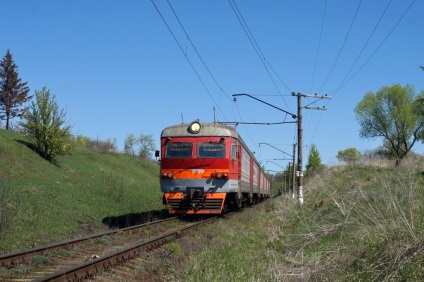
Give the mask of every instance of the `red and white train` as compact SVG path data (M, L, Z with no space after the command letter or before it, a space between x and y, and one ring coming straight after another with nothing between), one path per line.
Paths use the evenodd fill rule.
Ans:
M240 208L246 203L254 203L270 196L270 183L260 166L239 135L235 128L226 125L215 123L201 123L197 121L188 124L181 124L165 128L161 135L161 189L164 194L163 202L170 214L220 214L224 209L234 207ZM159 151L155 154L159 158Z

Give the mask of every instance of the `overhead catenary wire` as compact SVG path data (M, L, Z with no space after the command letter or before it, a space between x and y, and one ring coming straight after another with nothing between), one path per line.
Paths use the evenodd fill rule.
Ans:
M175 11L169 0L167 0L168 4L177 20L179 24L196 53L199 58L207 71L222 93L224 93L227 98L231 101L232 101L232 98L226 93L218 82L214 75L212 73L195 46L187 32L178 16Z
M336 93L342 88L345 86L359 73L369 62L379 50L389 37L399 24L413 5L415 2L415 0L412 0L412 1L408 7L403 13L401 17L398 20L390 31L381 42L374 51L368 58L354 74L345 82L340 84L338 88L332 92Z
M333 96L337 94L337 92L345 86L365 67L386 41L392 33L402 20L413 5L416 0L413 0L408 7L401 16L390 31L383 40L374 51L356 72L346 81L346 80L365 49L380 23L387 11L392 1L390 0L386 6L380 17L366 41L360 52L352 65L342 81L336 89L330 92ZM312 138L313 141L315 135L316 129ZM327 106L331 101L331 100L326 103ZM321 117L320 118L317 126L318 128Z
M219 88L225 95L229 100L233 100L224 90L210 70L206 63L200 54L200 53L194 44L184 26L178 16L175 10L169 1L167 0L169 6L177 20L180 26L197 55L205 68L215 83ZM228 121L228 118L224 114L221 109L217 104L209 90L207 88L205 84L189 59L186 52L184 50L181 45L178 41L171 29L155 4L153 0L151 0L157 11L173 37L180 49L183 53L187 60L189 61L190 65L195 72L197 76L219 110L224 117L225 120ZM254 143L252 138L246 128L244 128L246 134L250 140ZM237 107L237 112L241 120L241 117L239 109Z
M282 83L289 92L292 92L285 82L278 75L272 67L266 58L246 22L237 5L234 0L228 0L231 7L238 20L256 53L263 65L274 86L284 102L289 109L289 107L281 94L281 92L276 83L269 70L267 66L272 70L277 77Z
M225 115L215 100L213 96L200 76L198 72L191 61L188 57L186 52L184 50L173 32L163 16L159 9L154 2L154 0L151 0L151 2L155 8L168 30L171 34L174 40L177 44L181 51L184 55L186 59L195 73L197 77L212 100L215 105L218 109L224 118L226 121L227 119Z
M266 71L278 93L287 107L290 108L287 103L283 97L280 90L277 85L268 68L268 66L271 70L289 92L292 92L287 85L275 71L271 65L268 61L263 53L245 20L242 14L234 0L228 0L231 7L238 20L256 53L263 65ZM249 138L253 141L253 140L249 134ZM239 115L240 115L239 109L237 108ZM253 124L258 124L257 122Z
M362 0L360 0L357 7L356 11L350 25L347 33L345 37L341 47L339 51L335 61L330 71L323 84L319 90L320 93L325 86L328 80L333 72L336 65L338 61L346 43L347 39L348 38L356 18L362 2Z
M327 3L328 1L326 0L325 3L323 15L321 23L320 34L319 33L318 47L317 49L315 61L313 73L311 85L311 90L312 92L315 76L318 59L321 43L322 36L324 23L327 7Z
M249 133L244 125L242 125L243 128L246 133L247 137L249 138L252 143L252 144L256 144L255 143L253 139ZM241 120L241 118L240 111L237 105L238 104L234 102L237 112Z
M317 64L319 55L323 30L326 14L328 1L326 0L324 6L324 10L322 18L320 32L319 37L318 44L315 61L314 67L312 80L311 85L311 91L313 88ZM318 129L318 126L321 120L322 113L321 113L317 124L315 127L315 128L311 143L312 143L315 135ZM307 128L310 127L310 123L312 122L312 119L309 119L309 122ZM297 134L297 130L295 130L295 134L294 139L296 139ZM292 142L296 143L295 140Z
M363 53L366 47L370 41L380 23L387 11L389 7L392 2L392 0L390 0L387 4L379 19L374 27L367 40L362 48L360 52L357 56L354 62L348 71L337 89L335 90L333 95L335 95L342 86L353 69L356 64Z

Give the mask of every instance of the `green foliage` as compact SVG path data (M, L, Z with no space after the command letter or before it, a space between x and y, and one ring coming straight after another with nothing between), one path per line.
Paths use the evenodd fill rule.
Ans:
M135 147L137 143L137 139L134 134L128 134L125 140L124 150L126 154L133 156L136 156L136 149Z
M392 154L397 160L397 165L409 153L416 141L424 136L424 122L423 103L421 102L424 97L424 90L418 95L412 86L408 85L401 87L398 83L391 86L384 86L377 93L368 92L358 104L355 109L356 116L360 125L360 137L365 138L383 138L385 146L389 148L388 152Z
M408 157L398 169L355 164L330 168L315 174L305 186L305 203L299 208L297 201L283 197L277 197L251 209L246 209L227 220L221 220L208 227L203 227L199 234L198 242L191 238L186 240L191 248L201 245L198 250L194 250L186 261L182 261L177 265L173 264L175 269L182 269L172 277L177 281L423 281L424 241L424 190L419 188L424 186L424 175L421 174L423 157L412 160Z
M140 158L144 159L148 159L151 158L152 153L155 149L155 147L154 140L152 135L147 135L141 134L138 138L133 134L128 134L125 140L125 144L124 149L125 153L129 155L134 156L137 154Z
M139 138L138 139L138 143L140 144L139 155L142 159L148 159L151 157L151 153L155 150L155 146L153 137L152 135L148 135L140 134Z
M320 155L315 145L313 144L312 144L309 152L308 161L306 165L306 169L312 171L316 171L322 168L323 166L321 160Z
M90 141L89 137L84 136L80 135L79 134L76 138L76 142L81 145L86 146L87 146L88 142Z
M32 258L31 257L31 262L39 266L46 266L50 264L49 259L47 257L43 256L36 256Z
M127 221L136 222L140 218L145 218L145 214L163 209L159 180L159 169L158 164L121 154L107 154L96 152L76 143L74 153L70 156L57 156L55 165L40 158L38 154L26 145L26 140L20 133L9 130L0 129L0 212L5 220L3 225L5 229L0 238L0 253L4 253L17 250L51 243L68 238L79 237L99 231L109 230L109 222Z
M347 149L338 151L337 158L340 162L341 161L348 163L354 163L360 160L362 157L361 153L355 148L349 148Z
M293 173L294 175L293 168L294 170L293 166L294 165L288 164L283 172L278 172L272 175L270 174L268 175L268 179L270 179L271 183L271 195L275 196L284 194L288 194L293 192L293 188L296 184L296 179L297 178L293 179ZM292 182L294 181L295 183Z
M181 246L176 242L170 242L166 244L163 247L165 250L177 257L181 257L183 255L183 251L181 250Z
M41 91L35 91L36 101L31 103L28 111L25 116L25 121L21 123L24 134L29 137L29 138L37 150L45 159L52 160L58 155L64 155L71 154L74 147L71 141L70 125L65 125L65 111L59 108L55 100L55 95L51 96L49 90L44 87Z
M184 263L181 276L174 280L183 281L283 281L276 279L271 279L268 269L271 268L275 258L274 255L282 251L277 249L271 242L278 234L269 235L267 230L275 228L270 226L268 217L272 212L261 211L255 208L246 210L233 216L233 219L217 222L209 226L203 227L200 233L200 247L198 251L191 254L189 261ZM189 240L193 245L193 239Z
M0 63L0 120L5 119L6 121L6 129L9 129L10 124L10 120L15 117L21 117L24 113L26 109L21 106L27 101L33 97L27 95L30 90L28 86L27 87L27 82L22 82L17 70L17 67L9 50L7 52L3 59Z
M56 254L63 257L71 257L71 252L69 250L63 249L59 249L61 250L56 251Z
M109 138L105 140L101 140L97 139L96 140L88 138L85 145L88 148L96 152L109 153L116 153L117 151L116 139L113 139L113 140Z

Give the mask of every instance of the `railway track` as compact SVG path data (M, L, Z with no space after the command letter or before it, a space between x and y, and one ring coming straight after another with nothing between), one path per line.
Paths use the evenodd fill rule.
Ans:
M82 281L83 279L95 277L98 272L116 267L138 257L144 253L161 246L173 238L178 238L198 226L215 219L215 217L193 223L184 222L183 227L176 227L177 217L98 234L41 247L23 251L0 255L0 270L0 281ZM177 224L181 225L181 220Z

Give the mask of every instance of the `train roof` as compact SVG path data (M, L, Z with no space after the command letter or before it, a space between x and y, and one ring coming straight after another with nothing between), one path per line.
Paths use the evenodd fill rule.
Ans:
M161 134L161 138L174 137L193 137L197 136L206 137L214 136L231 137L238 139L248 152L250 156L257 164L260 168L260 163L256 159L254 155L248 148L238 133L235 128L223 124L215 123L203 123L196 121L189 124L185 123L168 127L164 129ZM193 132L192 124L196 124L199 126L197 132Z
M186 137L203 136L201 137L210 136L221 136L226 137L230 136L236 138L241 138L235 128L223 124L215 123L206 123L194 122L189 124L185 123L168 127L162 131L161 137ZM191 130L191 126L195 123L200 124L199 131L195 132Z

